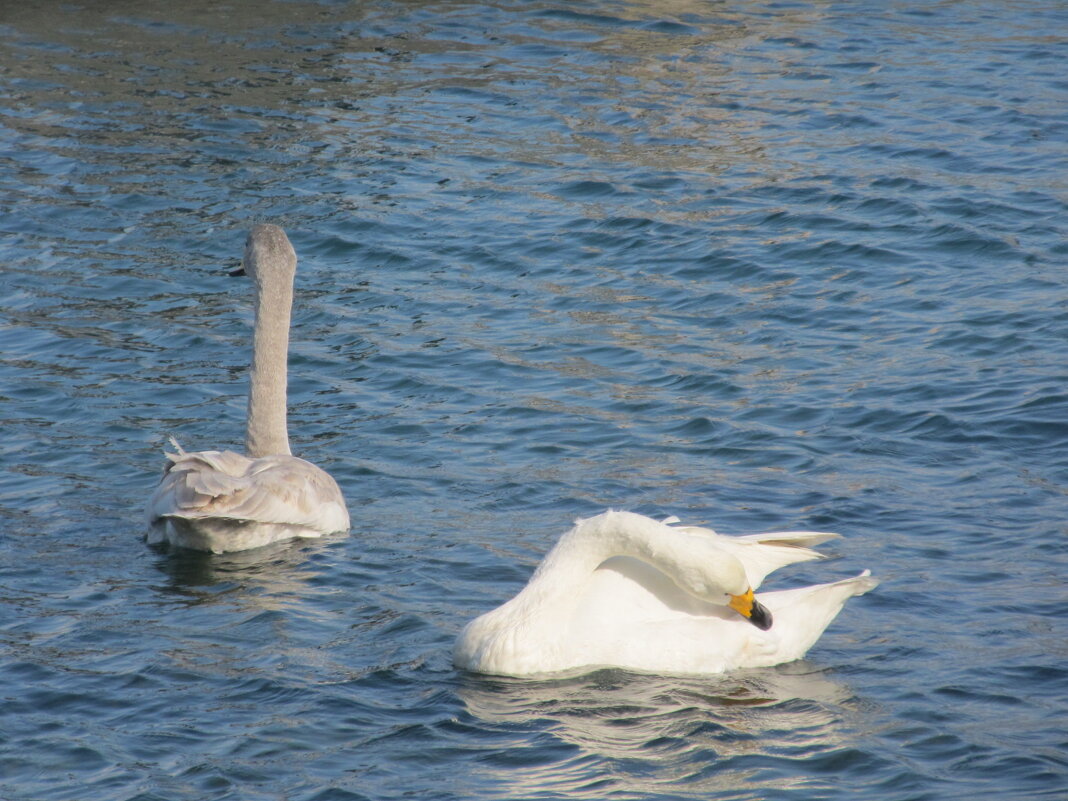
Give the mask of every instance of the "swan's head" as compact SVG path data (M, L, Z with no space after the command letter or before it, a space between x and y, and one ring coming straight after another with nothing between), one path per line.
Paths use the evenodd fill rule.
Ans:
M291 282L296 268L296 254L288 238L281 227L271 224L261 224L255 226L248 235L240 268L232 274L237 275L247 275L252 278L259 288L270 282L274 276L283 277Z
M690 594L712 603L729 607L758 628L767 631L773 624L771 612L756 599L742 563L731 555L709 546L705 546L708 552L699 559L686 565L676 576L676 582Z

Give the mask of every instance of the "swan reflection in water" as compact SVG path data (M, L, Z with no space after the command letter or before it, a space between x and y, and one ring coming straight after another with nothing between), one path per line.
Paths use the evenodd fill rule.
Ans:
M525 745L502 749L499 760L481 760L477 770L489 773L484 778L508 789L501 797L523 798L551 792L583 797L596 786L597 793L634 797L669 792L680 797L716 797L732 791L748 798L765 790L814 785L805 763L850 746L857 703L852 691L809 662L800 661L781 666L706 677L666 677L610 669L554 680L531 680L462 675L458 691L467 711L482 722L509 730L519 726L545 731L542 737L523 736ZM505 752L529 748L527 756ZM547 752L539 765L539 747Z
M250 550L216 554L188 549L159 548L155 567L167 578L166 584L158 588L164 601L171 604L178 597L191 606L203 604L231 604L239 608L264 611L290 607L308 594L308 583L319 574L313 563L315 554L326 551L334 540L328 538L320 540L288 540Z
M186 549L171 549L156 556L156 565L165 579L154 588L156 612L173 646L162 648L171 667L194 673L200 680L240 675L251 681L259 677L274 681L302 680L312 676L335 674L344 667L336 664L329 650L320 645L333 624L332 606L339 591L321 578L332 568L323 565L343 537L334 538L290 540L243 552L212 554ZM286 665L287 680L279 678L279 666Z

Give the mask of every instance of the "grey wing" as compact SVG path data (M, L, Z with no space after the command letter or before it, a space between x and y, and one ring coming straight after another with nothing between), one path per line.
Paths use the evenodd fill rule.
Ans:
M200 517L219 514L225 511L236 497L248 487L247 472L253 461L231 451L208 451L188 453L183 451L177 454L166 454L168 462L161 480L150 500L146 511L150 523L167 516L186 517Z
M341 531L349 528L349 519L344 499L336 482L329 474L311 463L293 456L272 456L255 460L249 472L250 486L243 494L238 509L245 519L302 526L325 532Z
M328 474L310 463L292 456L277 456L251 459L232 452L207 451L167 456L170 462L148 506L149 523L168 516L186 519L217 519L296 526L324 532L348 529L348 516L343 498L336 483Z

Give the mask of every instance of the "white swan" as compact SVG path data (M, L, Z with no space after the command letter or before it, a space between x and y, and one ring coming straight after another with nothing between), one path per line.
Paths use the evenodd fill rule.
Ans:
M172 438L176 454L167 453L164 474L147 506L148 541L219 553L244 550L295 537L314 537L349 528L349 517L341 491L331 476L313 464L291 455L286 425L287 355L296 255L284 231L276 225L256 225L247 238L241 271L253 279L255 316L246 437L248 457L229 451L184 452Z
M821 557L809 548L838 534L788 532L725 538L708 529L671 525L632 513L611 511L577 523L545 557L523 590L508 602L470 622L461 632L454 648L454 665L473 672L519 677L603 666L613 666L659 673L717 673L738 668L767 666L802 658L849 598L866 592L878 584L868 573L833 583L761 594L759 601L752 594L769 572L789 564Z

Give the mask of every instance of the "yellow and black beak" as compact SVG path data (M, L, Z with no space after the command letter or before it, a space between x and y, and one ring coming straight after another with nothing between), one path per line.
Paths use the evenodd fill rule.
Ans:
M766 607L756 600L752 589L750 588L744 594L731 596L729 606L740 614L756 627L766 631L771 627L773 622L771 613Z

